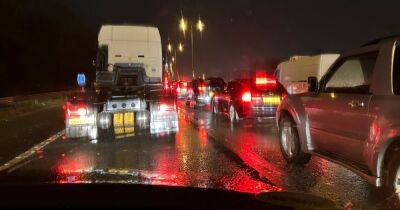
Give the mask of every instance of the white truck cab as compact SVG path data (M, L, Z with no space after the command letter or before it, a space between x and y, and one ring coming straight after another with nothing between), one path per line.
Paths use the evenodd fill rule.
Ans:
M118 86L119 80L121 75L125 75L130 78L129 85L134 86L156 83L161 83L162 73L162 50L160 34L158 28L150 26L130 25L103 25L100 30L98 37L98 53L96 67L96 80L95 87L103 87ZM121 82L126 82L126 79Z

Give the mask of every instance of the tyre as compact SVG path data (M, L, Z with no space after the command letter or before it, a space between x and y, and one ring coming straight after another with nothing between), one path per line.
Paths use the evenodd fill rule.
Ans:
M397 155L389 161L385 170L384 184L385 188L384 190L385 192L385 196L398 202L399 204L400 200L400 155Z
M294 122L290 117L285 116L280 120L279 127L280 148L283 156L288 163L299 164L304 164L308 163L311 157L311 155L303 152L301 149L299 137L297 128Z
M237 122L239 120L237 112L234 106L232 105L230 105L229 110L229 119L231 123Z

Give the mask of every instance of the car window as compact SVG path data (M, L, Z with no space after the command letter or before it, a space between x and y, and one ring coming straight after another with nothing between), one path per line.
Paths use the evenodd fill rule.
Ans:
M369 93L369 88L370 86L372 73L374 68L377 57L377 52L372 53L364 54L343 59L337 66L333 68L331 72L328 74L327 81L325 87L325 92L331 92L358 93Z
M393 76L392 80L393 86L393 93L397 95L400 95L400 52L399 45L396 45L393 61Z

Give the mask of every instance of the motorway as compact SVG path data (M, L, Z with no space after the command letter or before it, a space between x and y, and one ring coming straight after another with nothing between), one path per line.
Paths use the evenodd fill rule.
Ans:
M2 173L0 183L118 183L185 186L223 189L249 193L256 193L264 191L296 191L309 193L330 199L341 208L351 205L355 208L381 209L393 205L379 197L380 192L352 172L338 165L315 156L306 166L288 166L281 156L275 123L272 119L245 120L233 125L221 115L214 116L206 109L192 109L179 105L179 132L175 134L153 136L147 133L128 132L117 134L105 134L94 141L82 139L67 139L63 134L63 112L61 107L52 108L20 117L0 124L0 136L2 148L0 152L0 169Z

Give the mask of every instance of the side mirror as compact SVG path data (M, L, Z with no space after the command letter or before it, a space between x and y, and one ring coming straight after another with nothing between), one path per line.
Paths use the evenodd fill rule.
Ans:
M314 93L318 92L318 79L315 77L308 77L308 91Z

